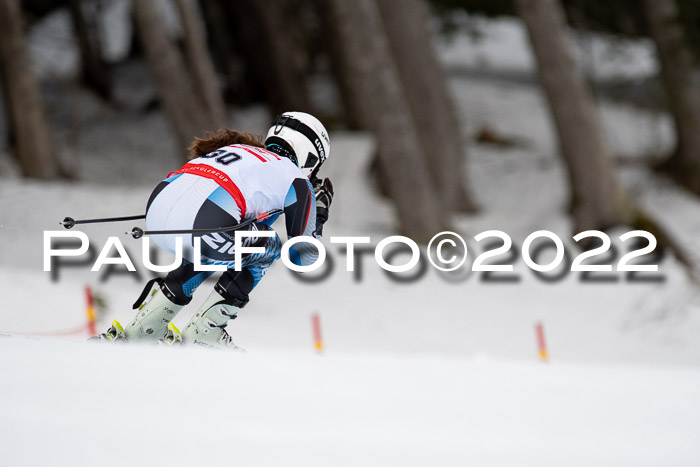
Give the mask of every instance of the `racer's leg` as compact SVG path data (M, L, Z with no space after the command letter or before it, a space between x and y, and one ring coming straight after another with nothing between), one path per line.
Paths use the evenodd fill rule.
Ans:
M146 284L145 290L133 306L138 309L136 318L123 329L128 340L159 340L164 338L167 332L168 325L181 309L191 301L193 292L213 272L203 271L195 271L192 263L184 261L182 265L168 274L165 279L155 279Z
M198 344L221 348L236 348L225 329L230 320L236 318L239 309L244 307L249 302L249 295L262 278L273 262L280 257L281 243L279 237L275 236L268 241L265 252L244 257L242 271L230 269L223 273L212 292L189 323L182 332L183 343Z

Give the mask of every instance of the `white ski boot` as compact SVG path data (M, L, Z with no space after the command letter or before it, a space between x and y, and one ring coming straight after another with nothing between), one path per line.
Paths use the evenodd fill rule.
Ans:
M168 324L166 336L163 339L159 340L159 344L167 345L172 346L179 346L183 344L182 337L180 332L172 322Z
M124 330L127 340L132 341L146 340L153 341L165 340L168 335L168 327L171 321L187 303L175 303L176 298L168 289L162 280L155 280L148 283L141 296L134 306L134 308L138 307L138 312L134 320L126 326ZM144 301L145 296L150 292L150 297ZM154 281L159 286L152 289Z
M126 343L127 341L125 333L123 328L121 324L117 320L113 320L111 326L106 332L89 338L88 341L95 342L104 341Z
M238 307L231 304L231 300L228 300L215 288L199 309L190 322L184 329L182 333L183 342L188 345L195 344L222 349L243 351L244 350L234 344L231 337L224 328L231 319L235 319L237 315Z

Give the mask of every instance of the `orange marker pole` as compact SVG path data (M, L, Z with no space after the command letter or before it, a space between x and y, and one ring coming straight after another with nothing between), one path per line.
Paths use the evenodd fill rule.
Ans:
M538 352L540 360L545 363L548 362L548 354L545 341L544 332L543 326L541 322L536 323L536 332L538 348Z
M90 286L86 286L85 289L87 306L86 311L88 320L87 327L89 334L93 336L97 334L96 325L96 316L95 312L93 295Z
M312 327L314 343L315 350L320 354L323 350L323 343L321 334L320 319L319 315L316 313L312 313Z

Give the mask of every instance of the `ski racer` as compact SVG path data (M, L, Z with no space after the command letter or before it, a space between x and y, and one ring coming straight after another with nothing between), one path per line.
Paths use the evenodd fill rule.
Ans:
M207 139L196 139L190 148L191 161L156 185L147 203L146 224L149 230L215 229L225 226L233 226L274 209L282 209L284 213L287 237L306 236L321 240L323 225L327 221L334 188L329 179L319 180L315 174L329 156L330 142L327 131L318 119L303 112L287 112L277 117L262 144L259 138L251 134L227 130L211 133ZM175 253L177 237L182 239L183 263L165 277L149 281L133 307L138 309L135 319L124 328L115 320L109 330L99 338L112 340L181 342L221 348L237 348L224 328L249 301L249 295L275 260L279 259L282 244L278 236L245 238L243 246L265 247L264 253L244 254L239 272L235 270L234 253L234 231L197 234L178 234L154 235L153 240L163 249ZM207 298L180 334L171 321L192 299L193 292L214 272L194 270L193 237L201 236L201 264L215 264L227 267ZM312 243L298 242L290 250L290 260L300 266L314 263L319 252ZM278 214L260 222L254 222L243 229L255 232L269 231Z

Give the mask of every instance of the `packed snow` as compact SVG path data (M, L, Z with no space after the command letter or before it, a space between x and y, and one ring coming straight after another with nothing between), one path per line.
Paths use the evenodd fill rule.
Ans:
M700 408L697 403L700 375L695 369L539 364L457 358L443 355L406 356L356 352L318 357L302 351L258 351L243 355L193 349L92 346L85 344L0 340L3 381L0 400L1 466L50 465L219 465L388 466L462 465L499 466L695 466L698 459L697 434L700 429Z

